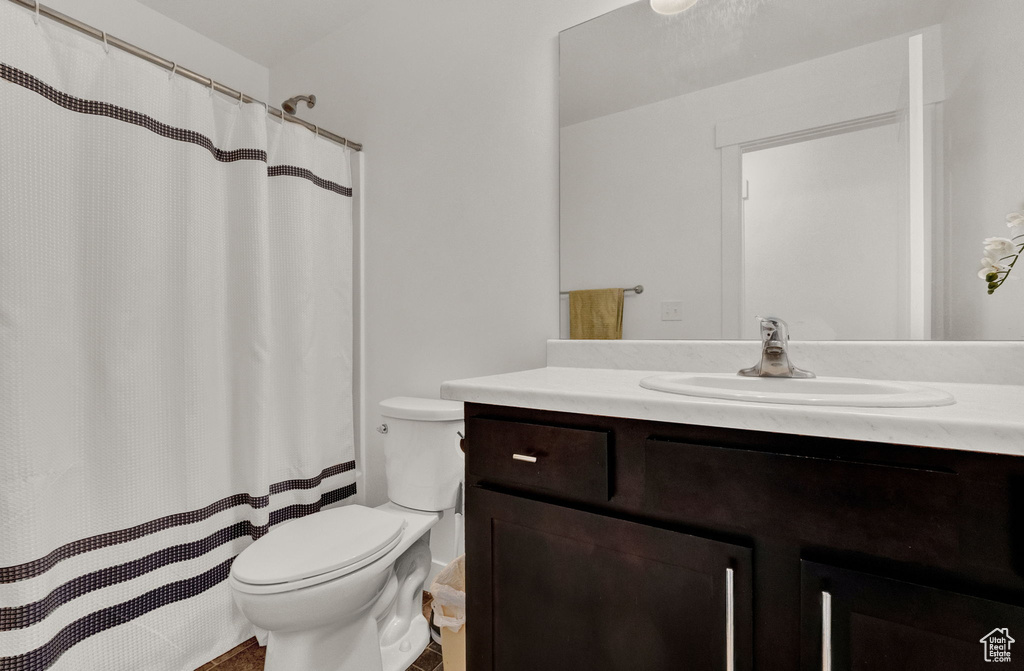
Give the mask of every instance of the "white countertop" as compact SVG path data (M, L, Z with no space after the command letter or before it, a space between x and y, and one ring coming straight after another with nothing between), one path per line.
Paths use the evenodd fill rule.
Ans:
M588 368L551 367L447 382L441 386L442 399L554 411L720 427L923 446L1024 456L1024 386L922 381L918 384L950 392L958 401L951 406L916 408L855 408L788 405L698 398L649 390L639 387L639 380L665 371Z

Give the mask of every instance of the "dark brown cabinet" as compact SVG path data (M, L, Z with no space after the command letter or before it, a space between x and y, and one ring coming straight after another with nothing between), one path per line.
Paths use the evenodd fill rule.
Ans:
M574 670L657 671L661 669L893 671L1023 668L1024 634L1024 460L1017 457L467 404L467 510L468 658L470 671Z
M942 589L889 579L804 560L801 565L803 628L802 670L831 669L835 671L869 670L934 671L940 669L963 671L990 669L993 662L1014 669L1012 642L1002 640L1008 632L1024 632L1024 608ZM1022 638L1020 658L1024 656L1024 642ZM1023 659L1015 665L1024 666Z
M560 669L673 671L682 668L751 670L751 549L632 522L473 487L468 492L467 508L473 510L469 532L474 538L474 547L490 547L489 558L473 552L475 566L468 578L471 611L490 613L490 635L473 638L468 668L519 671L526 669Z

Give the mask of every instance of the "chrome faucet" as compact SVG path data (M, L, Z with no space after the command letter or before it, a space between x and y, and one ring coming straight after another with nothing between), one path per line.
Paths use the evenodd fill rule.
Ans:
M815 378L815 373L794 367L789 359L788 350L789 337L787 324L781 319L773 317L766 317L756 316L760 323L760 330L762 341L762 348L761 361L755 366L738 371L738 375L753 377L778 377L801 378Z

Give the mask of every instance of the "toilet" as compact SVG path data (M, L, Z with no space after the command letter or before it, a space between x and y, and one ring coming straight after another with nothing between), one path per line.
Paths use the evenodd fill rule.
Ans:
M380 402L389 502L375 508L351 505L321 511L280 525L241 552L233 563L229 580L235 602L250 623L268 631L265 671L403 671L413 663L429 642L429 626L422 614L422 591L431 563L428 534L444 510L454 508L463 473L463 455L458 445L463 427L463 403L450 401L399 397Z

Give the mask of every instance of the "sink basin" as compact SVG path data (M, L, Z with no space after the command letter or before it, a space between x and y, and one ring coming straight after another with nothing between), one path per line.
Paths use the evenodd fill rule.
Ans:
M896 408L941 406L955 403L954 397L947 392L923 386L893 381L832 377L821 377L806 379L791 378L745 377L733 374L669 373L646 377L639 382L641 387L657 391L698 397L794 405Z

